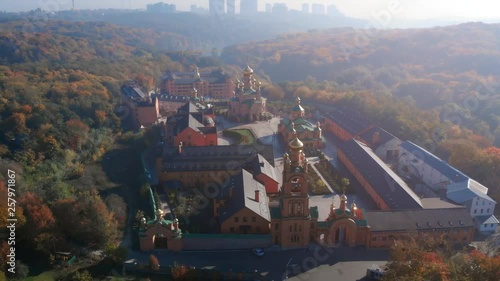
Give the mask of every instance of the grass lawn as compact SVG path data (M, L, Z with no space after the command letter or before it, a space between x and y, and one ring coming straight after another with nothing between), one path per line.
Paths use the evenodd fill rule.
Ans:
M315 166L318 171L328 183L333 190L338 193L342 193L342 192L335 178L334 179L335 175L332 174L332 173L325 169L321 163L316 163ZM328 165L331 165L329 162Z
M308 164L309 168L308 169L310 178L309 187L310 190L312 194L317 195L321 195L330 194L331 192L321 178L311 166L312 165Z
M60 275L54 270L51 271L47 271L37 276L34 276L28 277L24 280L26 281L52 281L57 279L56 277Z
M226 130L222 133L226 136L235 139L236 144L245 145L249 145L254 144L257 140L251 130L247 129L229 129L231 130Z

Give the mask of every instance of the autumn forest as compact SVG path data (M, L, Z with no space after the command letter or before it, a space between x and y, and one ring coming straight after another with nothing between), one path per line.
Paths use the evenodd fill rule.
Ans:
M269 110L278 112L283 109L282 100L290 101L299 95L310 108L321 110L332 106L341 107L364 114L377 125L399 137L421 144L459 169L488 187L490 196L500 203L500 24L467 23L454 26L423 29L368 30L348 28L315 30L283 34L268 40L253 42L245 38L219 51L216 45L228 42L219 38L211 42L210 36L227 36L217 32L199 36L197 46L191 45L190 32L196 28L190 25L189 32L179 27L146 28L122 24L123 17L113 23L54 19L36 21L0 16L0 171L15 170L17 174L17 208L19 253L35 253L25 262L32 264L38 259L48 260L56 247L65 251L75 248L104 249L110 257L124 255L118 246L124 232L127 214L127 195L114 192L101 167L110 150L117 147L128 147L133 155L148 143L148 132L133 132L126 128L116 110L121 103L120 86L126 80L135 79L146 92L154 89L165 70L184 71L196 65L202 68L222 67L236 78L242 67L248 62L264 85L264 92L269 100ZM0 175L0 198L7 197L7 179L5 173ZM8 247L4 241L0 247L0 269L4 269ZM483 255L475 254L466 257L480 264L492 265ZM0 212L1 229L5 229L8 214L3 206ZM439 260L438 266L444 264L441 257L424 252L431 258ZM200 46L214 52L188 51ZM272 34L261 34L263 39L276 35L278 31L273 29ZM144 183L142 178L132 184L139 187ZM248 23L238 33L252 29ZM197 17L194 25L204 26ZM406 255L399 250L395 255ZM42 267L51 268L49 262Z

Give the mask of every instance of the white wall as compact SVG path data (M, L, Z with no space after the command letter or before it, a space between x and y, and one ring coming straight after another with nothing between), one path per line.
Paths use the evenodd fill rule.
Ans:
M400 157L399 164L404 166L408 166L411 174L416 177L422 180L423 182L434 190L437 190L441 188L445 188L452 183L449 178L445 176L420 159L424 158L423 154L420 158L413 154L409 151L404 148L400 148Z
M485 199L480 197L477 197L473 199L472 204L470 208L470 213L471 217L484 216L489 215L493 215L494 209L495 209L496 203L490 200Z
M400 149L400 144L403 142L399 139L395 138L382 145L375 150L376 155L380 158L385 162L387 161L386 157L387 153L387 151L391 150L395 151L399 151Z

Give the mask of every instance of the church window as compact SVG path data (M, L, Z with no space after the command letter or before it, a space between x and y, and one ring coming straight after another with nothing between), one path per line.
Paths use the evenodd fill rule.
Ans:
M295 223L294 226L294 230L296 233L297 229L297 223Z

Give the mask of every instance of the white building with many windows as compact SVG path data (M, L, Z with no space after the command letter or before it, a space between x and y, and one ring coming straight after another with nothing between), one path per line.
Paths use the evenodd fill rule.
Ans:
M444 192L448 200L454 203L466 206L479 231L484 232L495 231L499 224L498 219L493 215L496 203L492 198L487 195L488 188L477 182L453 167L446 162L419 146L411 142L407 141L400 144L399 159L399 171L421 181L431 188L436 193Z

